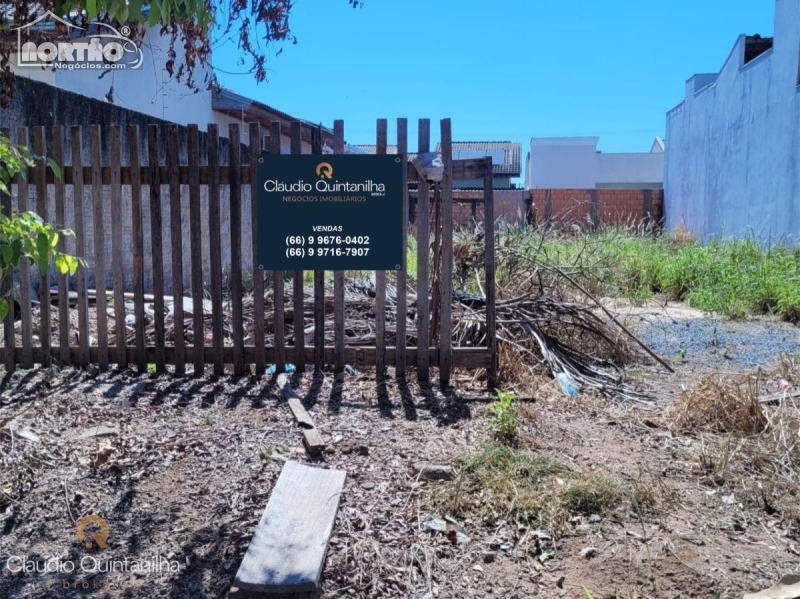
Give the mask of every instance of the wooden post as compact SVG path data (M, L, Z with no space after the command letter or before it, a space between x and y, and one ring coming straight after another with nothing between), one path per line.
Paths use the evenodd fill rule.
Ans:
M31 277L30 270L31 266L27 260L21 260L18 273L21 315L22 366L26 369L34 368L33 350L32 323L31 294ZM22 213L30 211L29 199L30 189L29 182L17 176L17 211ZM29 136L27 127L18 128L17 144L29 147ZM76 231L77 238L83 238L83 231L80 229ZM78 275L85 270L81 266Z
M593 231L597 230L599 225L599 191L596 189L590 189L590 219L591 223L590 226Z
M442 224L441 235L441 266L440 287L441 291L439 350L440 387L445 388L449 386L452 366L452 300L453 294L452 287L453 265L453 215L452 142L451 123L450 119L441 119L441 139L442 159L444 163L444 174L442 185L441 220Z
M487 382L489 390L493 391L497 386L498 366L498 353L496 323L496 294L495 271L495 236L494 213L493 176L493 162L491 156L486 158L487 164L487 173L484 179L484 188L483 199L484 205L485 255L485 277L486 311L487 343L491 353L491 365L487 370Z
M274 334L275 356L275 367L276 375L285 372L286 357L284 296L284 270L275 270L273 274ZM281 125L280 121L272 121L270 131L270 154L275 155L281 155Z
M417 355L418 377L421 382L428 382L430 378L429 368L430 364L430 291L429 282L430 260L430 207L429 186L426 180L418 177L418 213L419 217L418 232L418 287L417 310ZM418 150L419 154L430 152L430 119L419 119Z
M62 174L54 179L56 222L59 227L66 228L66 212L65 199L66 191L63 177L64 167L64 129L62 125L57 125L52 128L53 158ZM68 294L68 275L57 273L58 297L60 361L64 364L70 363L69 338L70 320ZM60 235L57 250L66 254L67 248L65 235Z
M211 282L213 365L214 375L219 376L224 373L224 340L222 286L221 235L220 185L219 174L219 133L217 124L209 124L207 130L208 194L209 210L208 214L209 222L210 273Z
M642 221L646 229L651 227L653 222L652 215L652 189L646 189L642 191L643 200L642 207Z
M199 130L197 124L191 124L188 128L187 150L188 164L189 194L191 269L191 288L193 312L193 360L194 376L199 377L204 375L204 352L205 344L203 276L202 232L202 222L200 176L199 171L200 165Z
M73 170L73 198L75 219L76 251L77 256L81 258L87 258L86 247L86 229L84 219L84 189L82 129L80 126L73 126L71 130L72 166ZM79 362L82 368L88 368L90 364L89 330L88 323L88 300L86 272L86 268L80 266L76 274L77 303L80 356Z
M136 352L136 361L138 372L142 374L147 372L144 297L144 242L142 200L142 189L140 163L140 131L138 126L132 124L128 129L128 139L130 159L131 187L131 224L133 252L134 319ZM73 149L73 164L75 159Z
M258 256L258 169L259 159L261 152L261 129L258 123L249 124L250 186L252 249L254 312L255 375L259 377L264 375L266 368L265 349L264 272L260 267Z
M155 336L155 362L157 375L166 373L164 283L163 264L161 188L159 161L158 126L152 123L147 129L150 176L149 184L151 244L153 280Z
M185 326L183 302L183 265L182 218L180 186L178 136L178 126L170 123L167 127L167 164L169 181L170 219L170 239L172 274L173 318L174 342L174 358L175 374L179 376L185 375L185 341L184 336Z
M346 366L345 355L345 314L344 291L344 271L338 269L334 274L334 327L335 331L334 352L334 371L337 377L342 377ZM334 120L334 154L344 154L344 120Z
M294 360L297 371L301 373L305 371L305 336L304 332L305 322L304 271L298 270L293 271L293 283L294 343L295 353ZM291 121L291 154L296 155L302 154L302 123L299 121Z
M110 160L110 188L113 286L114 292L114 306L116 358L117 365L121 369L127 368L127 352L125 312L123 262L122 194L121 171L121 128L115 124L111 129Z
M383 381L386 367L385 361L386 347L385 331L386 327L386 271L380 270L376 272L376 299L375 303L376 317L376 376L379 383ZM387 154L388 129L388 123L387 119L377 119L376 146L376 154L381 155Z
M230 225L231 253L232 333L234 365L234 375L239 376L245 373L243 320L242 251L241 235L242 231L241 176L241 152L240 133L238 124L232 123L229 127L229 171L230 193Z
M8 301L8 310L3 323L4 333L4 362L7 376L15 371L16 367L16 344L14 322L14 300L11 294L13 283L12 273L10 272L0 280L0 296L5 297ZM5 216L10 217L12 212L12 208L10 195L5 193L0 192L0 209ZM0 129L0 135L8 137L10 132L6 129ZM24 182L20 176L17 184L21 186Z
M324 271L314 271L314 320L315 324L314 333L314 356L315 372L321 372L324 365L324 356L325 334L324 328L325 322L325 290ZM321 127L316 128L312 128L312 154L318 155L322 154L322 150Z
M401 185L403 197L402 222L402 234L403 244L401 269L397 271L397 309L395 374L398 379L406 379L406 341L407 297L407 254L409 198L407 179L407 154L408 150L407 129L407 118L398 118L397 123L397 153L402 162L402 181Z
M50 285L50 272L49 268L45 273L39 272L40 326L40 345L42 349L43 366L50 366L52 362L51 347L51 308ZM38 160L34 168L35 183L37 206L37 212L45 222L49 222L46 174L47 166L45 160ZM45 137L45 130L43 126L38 126L33 128L34 140L33 151L40 156L47 156L47 151Z

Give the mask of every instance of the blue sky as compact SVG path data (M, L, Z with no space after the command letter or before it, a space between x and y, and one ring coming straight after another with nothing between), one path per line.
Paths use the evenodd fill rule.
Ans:
M351 143L375 143L375 118L389 118L390 142L394 143L396 117L409 117L410 147L416 149L416 118L433 118L433 141L438 139L438 119L451 117L454 140L507 140L523 142L523 158L531 136L601 135L601 151L648 151L654 135L664 136L666 112L682 100L685 80L696 72L716 72L721 68L739 33L773 35L773 0L673 0L666 2L638 0L365 0L364 8L352 9L345 0L297 0L293 16L293 31L299 41L271 59L269 81L256 86L250 75L218 74L223 85L302 118L330 125L336 117L345 119L346 140ZM239 71L237 49L229 44L216 49L214 64L228 71Z

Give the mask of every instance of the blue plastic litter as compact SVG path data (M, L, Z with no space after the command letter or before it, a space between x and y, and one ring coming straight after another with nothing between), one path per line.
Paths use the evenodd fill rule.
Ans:
M297 370L293 364L286 364L284 372L289 373L293 373ZM276 367L273 363L266 371L266 375L274 375L276 372Z

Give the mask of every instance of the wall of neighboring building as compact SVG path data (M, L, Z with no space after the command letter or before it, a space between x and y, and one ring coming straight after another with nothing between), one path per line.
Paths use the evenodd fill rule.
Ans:
M790 236L796 241L800 231L800 71L800 0L777 0L776 7L773 48L744 65L746 37L740 37L719 75L698 75L687 81L685 100L667 114L665 197L666 224L669 228L683 227L702 237L721 234L742 235L756 234L766 240Z
M663 181L663 153L656 151L637 153L602 153L597 151L598 137L580 137L576 138L532 138L530 151L526 164L526 189L588 189L598 187L652 188L660 186Z

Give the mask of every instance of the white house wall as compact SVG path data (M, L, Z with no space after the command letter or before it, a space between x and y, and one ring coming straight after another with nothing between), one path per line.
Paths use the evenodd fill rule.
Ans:
M529 157L526 163L526 187L533 189L591 189L597 187L651 188L660 187L663 180L663 152L623 153L601 153L596 149L599 138L594 137L584 138L532 138Z
M776 0L774 47L744 66L745 36L741 36L718 76L700 75L688 80L685 101L668 113L666 139L665 206L667 227L684 227L702 237L724 234L740 236L754 234L766 241L791 236L796 243L800 230L800 89L798 85L800 53L800 0Z

